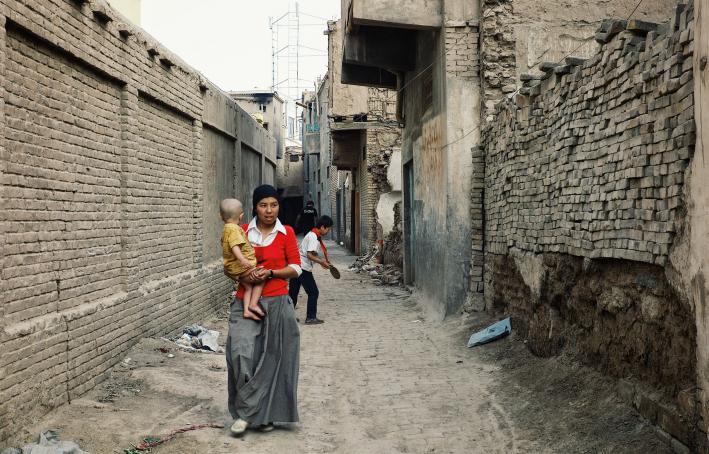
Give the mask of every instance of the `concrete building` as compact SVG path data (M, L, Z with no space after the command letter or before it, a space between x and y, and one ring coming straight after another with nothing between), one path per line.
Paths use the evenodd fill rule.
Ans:
M568 344L584 361L621 380L621 393L642 415L692 451L707 452L709 356L706 312L709 196L706 187L707 94L707 2L698 2L697 10L672 0L630 5L571 2L497 1L468 2L449 0L419 2L348 0L342 2L345 34L342 80L348 83L398 89L398 118L405 124L402 150L406 278L439 313L452 314L465 305L513 317L515 329L537 356L556 355Z
M280 160L284 155L285 147L284 101L276 92L255 90L253 91L232 91L228 93L236 102L241 107L248 112L267 130L275 137L277 144L277 155Z
M110 5L134 24L141 26L141 18L142 14L141 5L142 0L107 0Z
M398 217L401 195L401 129L396 118L396 93L384 87L363 87L343 83L343 30L341 21L330 21L328 25L330 84L328 95L328 112L331 147L332 164L340 172L349 172L349 174L338 174L337 179L340 206L350 206L350 215L342 209L338 215L343 223L348 218L351 248L356 254L364 254L375 250L379 259L392 232L399 229L394 220ZM345 184L350 193L346 193Z
M624 6L616 4L600 6L579 0L540 7L537 1L518 0L469 2L460 0L406 1L342 0L344 39L341 79L344 83L397 90L397 117L404 125L402 146L404 252L405 279L441 314L454 314L468 301L481 302L483 293L483 217L484 165L480 147L480 132L485 114L503 94L516 91L516 76L533 68L540 60L561 57L571 50L582 57L598 49L592 39L598 22L609 16L621 17L630 13ZM635 14L640 18L667 17L675 0L650 3Z

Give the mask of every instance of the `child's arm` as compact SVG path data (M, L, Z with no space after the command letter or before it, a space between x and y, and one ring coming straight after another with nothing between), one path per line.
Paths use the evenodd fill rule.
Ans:
M244 267L251 268L252 264L245 258L239 246L238 245L231 248L233 253L239 261Z
M323 268L328 269L329 267L329 263L324 259L320 259L318 253L314 251L308 251L307 253L307 257L312 261L321 265Z

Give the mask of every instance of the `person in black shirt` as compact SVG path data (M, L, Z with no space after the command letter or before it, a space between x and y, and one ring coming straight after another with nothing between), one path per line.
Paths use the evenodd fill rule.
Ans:
M308 201L303 209L296 219L296 226L297 232L305 234L309 232L315 227L315 223L318 218L318 214L316 209L314 208L314 204L312 201Z

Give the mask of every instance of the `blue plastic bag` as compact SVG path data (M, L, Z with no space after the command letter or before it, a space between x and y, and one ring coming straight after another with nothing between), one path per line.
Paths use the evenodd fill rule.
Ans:
M475 333L471 336L466 347L472 347L488 343L508 335L511 331L511 323L509 317L490 326L485 329Z

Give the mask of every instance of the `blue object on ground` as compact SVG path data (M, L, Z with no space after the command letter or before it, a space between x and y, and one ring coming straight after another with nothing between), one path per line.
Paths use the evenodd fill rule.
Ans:
M508 335L511 331L511 326L510 319L509 317L490 326L485 329L475 333L471 336L466 347L472 347L488 343Z

